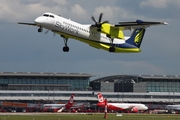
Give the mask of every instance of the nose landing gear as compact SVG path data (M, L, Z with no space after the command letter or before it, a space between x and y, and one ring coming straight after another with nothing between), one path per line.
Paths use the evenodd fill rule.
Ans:
M38 32L42 32L43 30L41 26L40 26L38 30Z

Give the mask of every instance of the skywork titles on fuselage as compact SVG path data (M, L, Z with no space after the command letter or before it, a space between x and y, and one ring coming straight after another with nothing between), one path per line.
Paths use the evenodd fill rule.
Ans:
M98 34L100 33L91 32L87 30L85 30L85 29L71 24L66 22L60 23L62 22L56 21L55 26L55 27L60 28L63 32L63 30L74 34L79 35L80 30L86 32L90 33L91 34L95 34L93 35ZM106 37L101 35L102 38L108 40L109 42L110 38Z
M75 28L70 24L63 22L63 24L58 21L56 21L55 26L56 27L61 29L62 30L67 31L71 33L73 33L77 35L79 34L79 32L78 28Z
M82 31L87 32L85 33L95 34L93 35L98 34L100 33L91 32L87 30L84 28L79 27L66 22L60 23L62 22L56 21L55 26L55 27L60 28L63 32L63 30L74 34L77 35L79 35L79 32ZM103 36L101 35L103 34L100 34L102 38L109 41L110 39L110 38Z

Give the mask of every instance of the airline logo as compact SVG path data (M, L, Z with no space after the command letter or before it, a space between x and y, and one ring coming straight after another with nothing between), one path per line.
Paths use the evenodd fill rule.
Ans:
M72 105L73 101L73 95L72 95L69 101L69 103L71 103Z
M99 93L98 94L98 98L99 102L104 102L104 100L103 96Z
M138 29L135 31L137 34L134 41L136 44L137 45L139 45L140 44L143 37L144 29L139 29L141 30Z

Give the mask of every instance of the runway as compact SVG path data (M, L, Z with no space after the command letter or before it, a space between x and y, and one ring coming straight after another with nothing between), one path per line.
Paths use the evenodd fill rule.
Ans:
M35 116L40 115L57 115L70 114L79 114L83 115L84 114L84 115L89 114L91 113L64 113L65 112L61 113L50 113L36 112L31 112L33 113L28 112L30 113L24 112L25 113L21 112L17 112L15 113L0 113L0 115L31 115ZM92 112L92 114L93 114L93 113Z

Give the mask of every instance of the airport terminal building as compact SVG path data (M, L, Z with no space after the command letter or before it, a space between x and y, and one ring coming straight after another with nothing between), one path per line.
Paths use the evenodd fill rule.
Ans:
M46 90L51 91L49 90L62 91L84 91L88 90L104 92L140 92L144 93L155 92L180 92L180 76L158 75L116 75L103 77L95 80L90 80L90 78L94 76L93 75L84 73L39 73L13 72L2 72L4 73L0 73L0 90L22 90L26 91L31 90Z
M98 102L97 97L97 93L101 92L105 98L112 102L119 102L140 103L151 104L151 106L157 104L161 105L168 104L176 104L180 103L180 76L156 75L116 75L99 78L95 80L89 80L94 75L83 73L37 73L15 72L2 72L0 75L0 102L10 101L9 102L16 101L14 102L20 101L34 103L40 103L42 102L51 103L59 101L60 102L65 102L68 100L72 93L74 93L75 97L74 99L78 101L84 102L93 103L93 104Z
M114 76L109 76L97 79L91 82L90 85L94 91L115 92L141 92L145 93L154 92L180 92L180 76L160 75L112 75Z
M0 73L0 90L22 90L26 91L31 90L46 90L51 91L49 90L66 91L74 91L78 90L79 91L83 91L89 88L90 77L92 77L92 75L83 73L37 73L33 72L29 73L21 72L2 72L4 73Z

